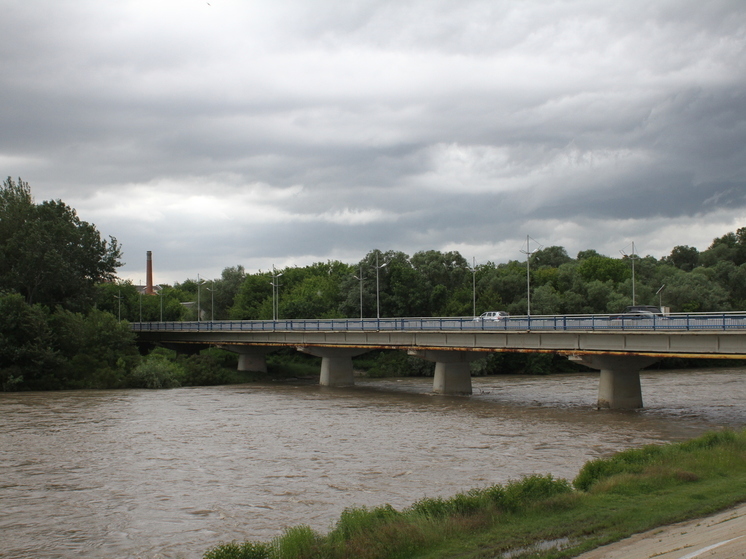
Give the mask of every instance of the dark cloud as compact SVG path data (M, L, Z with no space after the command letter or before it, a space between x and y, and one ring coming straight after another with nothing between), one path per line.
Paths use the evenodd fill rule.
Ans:
M241 263L252 270L335 258L356 261L373 248L401 250L410 254L424 249L459 250L482 261L518 259L527 233L546 245L563 244L571 255L589 247L612 255L632 240L659 257L677 244L702 245L746 222L746 8L741 0L630 2L612 3L590 0L566 2L461 0L262 1L166 2L127 1L105 4L93 0L66 3L41 1L32 3L8 2L0 25L0 172L29 180L37 198L63 198L103 232L117 237L125 248L124 277L143 275L145 250L153 250L164 281L219 274L221 268Z

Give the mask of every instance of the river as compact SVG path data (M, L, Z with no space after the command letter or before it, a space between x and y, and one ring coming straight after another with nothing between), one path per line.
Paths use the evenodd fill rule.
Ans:
M356 388L327 388L303 381L148 391L142 390L0 393L0 558L199 558L210 546L235 539L270 539L289 526L304 524L325 532L345 507L390 504L400 509L423 497L444 496L537 472L572 479L585 461L640 444L685 440L712 429L746 427L746 369L703 369L684 371L642 372L643 411L596 411L598 374L474 377L474 395L468 398L430 395L432 379L360 379Z

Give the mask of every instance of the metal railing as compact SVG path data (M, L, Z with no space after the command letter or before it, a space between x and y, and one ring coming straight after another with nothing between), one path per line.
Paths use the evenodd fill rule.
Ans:
M502 331L711 331L746 330L746 311L723 313L682 313L644 317L632 315L569 315L517 316L495 321L466 317L421 318L321 319L186 321L176 322L144 322L131 324L133 331L205 331L266 331L270 332L285 331L481 331L489 332Z

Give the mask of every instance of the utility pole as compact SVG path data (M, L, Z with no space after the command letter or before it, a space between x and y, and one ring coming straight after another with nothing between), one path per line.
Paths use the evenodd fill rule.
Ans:
M526 254L527 258L526 267L527 265L527 316L530 316L531 312L530 307L530 259L531 255L541 249L544 246L539 244L538 248L533 251L530 250L530 243L531 237L527 235L526 242L526 249L525 251L521 249L520 252ZM537 244L539 243L534 240Z

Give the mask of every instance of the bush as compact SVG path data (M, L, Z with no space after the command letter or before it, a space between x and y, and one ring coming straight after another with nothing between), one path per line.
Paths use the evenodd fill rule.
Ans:
M504 494L499 498L503 499L503 506L508 510L520 510L527 507L555 496L572 492L572 485L566 479L556 479L551 475L530 475L518 481L509 482L505 489ZM497 493L493 498L498 498Z
M149 355L131 373L128 380L128 386L134 388L147 388L152 389L180 387L185 376L184 370L179 364L171 362L159 355Z
M382 506L370 509L366 507L354 507L345 509L341 514L333 530L329 535L330 539L337 540L344 540L348 539L354 535L363 532L371 532L377 529L381 524L396 519L402 515L388 504Z
M215 357L208 355L192 355L186 358L181 358L176 362L184 369L184 376L182 381L182 385L187 386L209 386L229 383L229 374L227 370L222 367Z
M320 536L307 525L298 526L287 528L282 535L274 539L271 545L273 551L272 556L278 559L311 559L316 556L315 549L320 540Z
M219 545L209 550L204 554L203 559L272 559L273 557L271 545L259 542L252 542L248 541L241 543L234 542Z

